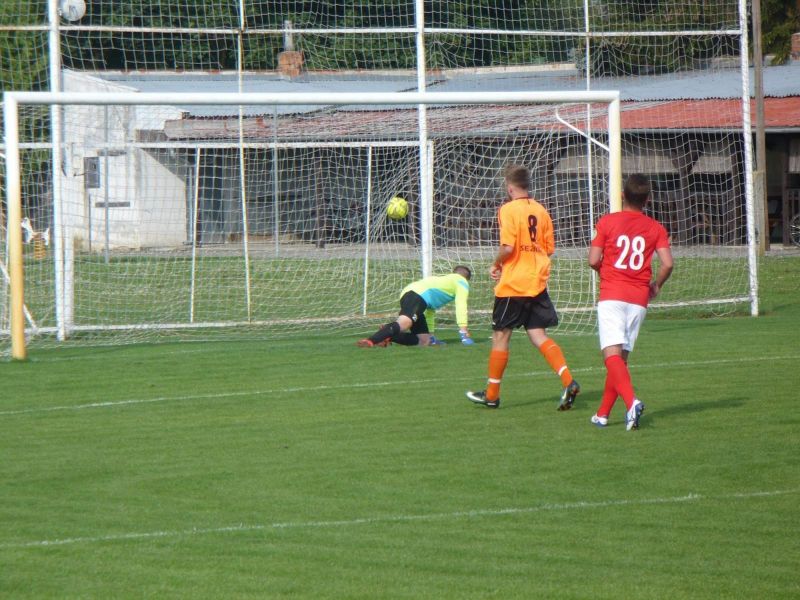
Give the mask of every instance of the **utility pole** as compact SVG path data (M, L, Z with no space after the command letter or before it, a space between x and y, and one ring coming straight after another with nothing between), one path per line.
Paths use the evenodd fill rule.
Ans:
M756 213L760 217L757 221L758 227L761 231L759 242L759 252L763 254L770 247L769 216L767 192L765 126L763 78L763 65L761 19L761 0L752 0L753 63L754 67L754 94L756 119L755 140L756 168L754 175L754 186Z

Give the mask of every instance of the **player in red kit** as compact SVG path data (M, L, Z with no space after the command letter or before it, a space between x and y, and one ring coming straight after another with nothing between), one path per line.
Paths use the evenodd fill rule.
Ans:
M626 405L626 430L638 429L644 405L635 395L627 363L628 357L633 348L646 312L649 300L656 297L673 270L673 259L666 230L659 222L642 212L650 196L650 183L644 175L634 174L627 179L624 186L622 211L601 216L596 225L596 233L589 250L589 266L600 273L600 292L597 309L600 344L607 372L604 391L598 411L590 420L596 425L605 428L611 410L619 395ZM653 281L651 263L654 252L658 256L660 264L656 276Z

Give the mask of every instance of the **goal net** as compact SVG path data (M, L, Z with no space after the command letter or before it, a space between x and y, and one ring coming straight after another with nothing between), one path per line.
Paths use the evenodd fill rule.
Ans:
M505 161L523 160L535 171L535 190L554 216L558 246L551 285L562 313L562 332L591 330L592 283L582 260L594 220L609 208L607 105L579 98L587 90L621 90L621 175L642 171L653 183L651 213L667 225L678 261L675 274L651 312L728 314L735 310L757 312L757 240L763 233L753 199L746 0L695 1L441 2L402 0L311 3L194 3L183 0L144 0L136 3L86 2L85 15L60 14L58 1L7 0L0 8L0 90L111 93L317 93L306 105L239 104L19 104L19 168L10 169L0 154L0 188L6 197L8 174L20 174L20 228L3 229L9 239L0 249L0 345L8 340L13 314L20 314L32 344L60 339L119 342L168 336L279 335L323 326L364 332L396 309L396 295L410 278L468 260L482 279L473 286L473 323L487 322L492 288L480 267L496 240L494 211L503 194L499 180ZM409 104L335 106L329 95L355 91L370 93L524 91L560 90L573 98L556 104L432 105L422 111ZM11 311L10 239L21 234L26 294ZM392 195L403 195L412 207L408 219L387 220L384 205Z
M608 211L621 186L620 157L619 104L617 92L588 93L476 93L284 95L112 94L13 94L5 102L9 168L22 174L18 184L9 173L9 224L21 217L25 331L30 343L75 339L117 343L169 336L280 335L323 328L366 330L396 312L400 289L414 279L467 263L475 273L471 303L474 324L486 322L492 300L492 283L486 273L498 246L496 211L504 199L503 170L510 164L528 165L536 176L532 191L554 215L558 247L550 291L562 313L562 330L581 331L592 325L593 279L584 259L595 216ZM35 172L43 167L40 148L19 142L15 126L43 107L57 106L64 136L51 195L35 187ZM19 208L46 203L52 216L50 229L37 231ZM409 216L395 221L387 216L386 205L395 195L407 199ZM569 180L576 169L584 174L579 187ZM439 322L444 327L453 316L444 310Z

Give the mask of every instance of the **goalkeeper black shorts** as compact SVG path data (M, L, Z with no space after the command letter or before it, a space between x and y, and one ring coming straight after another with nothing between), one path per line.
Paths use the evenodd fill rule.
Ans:
M404 293L400 300L400 314L411 319L413 323L410 332L416 334L425 333L429 333L428 325L424 314L428 307L426 302L420 295L412 291Z

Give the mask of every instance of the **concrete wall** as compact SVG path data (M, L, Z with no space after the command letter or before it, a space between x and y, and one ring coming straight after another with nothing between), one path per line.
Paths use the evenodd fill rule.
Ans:
M141 131L162 129L165 120L180 118L181 111L174 107L98 106L65 106L63 112L65 151L64 155L65 173L62 189L63 214L68 238L82 251L104 251L106 247L113 250L177 246L187 241L187 192L186 171L177 160L170 163L169 154L133 147ZM64 91L101 92L133 91L124 86L103 81L88 74L65 71L64 76ZM86 158L96 158L99 170L96 179L97 187L87 187Z

